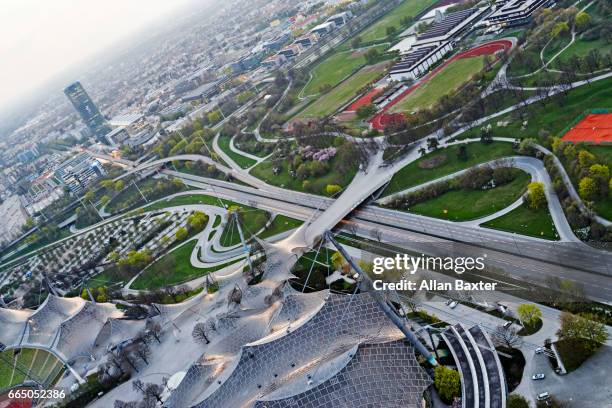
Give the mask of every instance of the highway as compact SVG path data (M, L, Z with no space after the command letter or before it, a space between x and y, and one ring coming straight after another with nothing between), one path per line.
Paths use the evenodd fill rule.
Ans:
M450 222L366 205L358 209L341 223L346 230L354 229L363 236L372 236L373 230L380 231L380 240L413 251L435 256L482 256L486 253L488 267L500 271L519 280L547 285L547 278L556 277L569 280L583 286L586 294L594 300L611 303L612 299L612 256L608 253L597 250L580 243L551 242L483 228L468 227ZM218 196L304 220L314 219L316 215L331 206L335 200L328 198L284 190L282 194L176 172L165 170L167 174L181 178L187 184Z

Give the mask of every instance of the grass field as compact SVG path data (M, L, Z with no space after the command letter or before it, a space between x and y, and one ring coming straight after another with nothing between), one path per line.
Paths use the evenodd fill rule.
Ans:
M362 39L362 41L367 42L386 39L387 34L386 33L387 27L393 26L399 31L403 30L400 24L400 20L405 17L414 17L437 2L437 0L404 0L399 6L392 10L380 19L360 33L359 35Z
M363 68L329 92L323 95L317 100L309 105L305 110L298 114L298 118L311 118L324 117L332 114L356 95L357 91L378 77L382 68L381 64L376 66L369 66ZM380 66L380 70L375 68Z
M479 142L467 144L468 159L465 161L460 160L457 155L459 149L459 145L454 145L447 148L436 150L413 162L404 167L393 176L389 185L383 193L383 196L398 192L403 190L473 166L488 161L499 158L510 156L514 154L511 143L497 142L486 145ZM440 160L440 164L432 168L422 168L423 163L430 161L436 157Z
M411 207L409 212L436 218L447 219L453 221L466 221L481 218L501 210L518 200L525 191L531 179L529 174L516 169L517 177L512 182L489 190L458 190L450 191L430 200L415 205Z
M248 168L256 164L257 162L250 158L237 153L230 149L230 145L231 137L223 135L224 136L219 136L218 143L220 148L235 162L244 169Z
M17 357L14 356L15 350L9 350L5 351L0 354L0 389L2 389L23 383L27 377L32 378L44 384L51 384L58 376L63 369L63 365L55 356L43 350L33 349L21 349Z
M326 85L335 86L358 69L361 66L366 64L366 60L364 54L366 50L358 51L349 50L335 52L315 66L311 71L312 79L307 83L302 91L302 96L316 95L320 93L320 87ZM386 45L373 47L382 53L387 49Z
M469 58L461 58L450 63L430 79L420 86L392 108L390 112L408 112L429 107L436 103L440 98L453 92L473 76L484 68L484 58L480 56Z
M190 257L196 245L196 240L192 240L178 247L173 251L168 253L149 266L132 284L131 288L137 290L159 288L170 285L177 285L205 275L223 268L239 261L233 261L211 268L197 268L192 266L190 262Z
M535 210L529 208L523 205L503 216L482 224L483 227L516 233L524 235L542 238L550 240L559 240L558 235L551 216L547 208Z
M271 161L267 160L252 169L250 173L254 176L259 178L272 185L290 189L296 191L304 191L303 186L303 180L291 177L288 171L287 163L283 162L276 164ZM324 191L327 184L337 184L343 187L347 186L351 182L357 171L357 167L355 167L349 172L342 174L335 170L334 164L339 160L337 156L330 160L331 171L329 173L319 177L311 177L307 178L311 185L310 192L321 195L325 195ZM274 175L273 168L277 166L281 168L279 174Z
M294 229L298 227L303 224L303 221L295 219L282 215L277 215L272 222L272 224L263 232L258 236L262 239L274 236L283 232Z
M229 200L226 200L203 194L192 194L190 195L184 195L160 201L145 207L145 211L162 210L166 208L185 205L202 204L223 207L222 203L229 207L235 205L245 208L251 208Z
M259 209L246 209L245 207L244 217L241 225L245 240L248 240L253 235L257 234L266 224L268 220L267 212ZM220 243L224 246L229 247L240 243L240 234L234 222L228 222L220 238Z
M497 117L484 124L462 134L458 138L465 138L478 137L481 127L491 124L494 137L537 137L541 129L560 136L560 132L575 118L588 109L608 108L612 107L612 78L607 78L570 90L561 103L552 101L543 106L539 103L529 105L525 108L528 115L526 128L522 129L522 120L515 118L515 113L513 112ZM495 124L499 121L510 121L506 127L499 127Z

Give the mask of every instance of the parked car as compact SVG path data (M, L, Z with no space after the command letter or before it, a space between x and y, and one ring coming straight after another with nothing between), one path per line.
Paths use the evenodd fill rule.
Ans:
M545 349L544 347L537 347L535 350L535 354L540 354L544 353Z
M532 380L541 380L545 378L545 374L543 373L537 373L532 376Z
M457 306L458 302L456 301L452 301L447 305L452 309L453 309Z
M512 325L513 323L512 321L508 321L504 323L503 326L505 328L506 328Z
M537 400L540 401L544 401L550 399L550 395L549 392L544 392L537 395Z

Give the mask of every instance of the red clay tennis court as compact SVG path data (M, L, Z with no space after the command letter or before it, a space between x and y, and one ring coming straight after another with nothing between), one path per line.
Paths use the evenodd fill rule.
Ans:
M563 136L562 140L566 142L578 143L583 142L596 144L607 143L612 143L612 113L590 114L579 122Z

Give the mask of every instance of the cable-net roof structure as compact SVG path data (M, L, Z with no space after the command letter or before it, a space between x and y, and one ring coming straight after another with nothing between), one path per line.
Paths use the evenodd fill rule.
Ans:
M28 310L19 310L0 308L0 342L7 346L12 346L21 343L22 339L25 334L27 320L28 320L34 311Z
M326 292L302 294L290 289L284 289L285 297L280 309L270 308L274 314L268 318L273 333L243 346L233 360L211 360L203 366L201 361L193 366L165 404L166 407L194 406L199 408L229 406L233 407L302 406L290 401L304 401L312 399L311 394L325 397L311 406L337 406L330 401L341 401L352 393L359 383L365 392L358 399L358 404L376 404L388 390L393 391L404 406L416 406L431 379L417 363L413 348L403 340L403 335L367 293L352 296L332 294ZM209 356L218 356L218 348L206 351ZM368 388L383 385L382 390L372 393ZM253 313L253 320L265 322L259 315ZM371 381L376 376L381 377L376 381ZM235 344L245 341L244 337Z
M86 301L80 298L65 298L49 295L42 304L30 317L27 321L27 338L24 339L23 343L33 345L47 347L52 347L56 340L61 323L78 313L79 310L85 306Z

